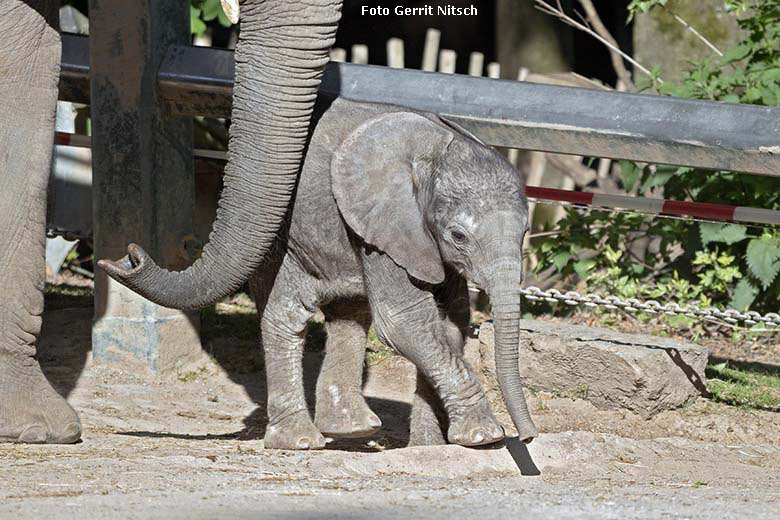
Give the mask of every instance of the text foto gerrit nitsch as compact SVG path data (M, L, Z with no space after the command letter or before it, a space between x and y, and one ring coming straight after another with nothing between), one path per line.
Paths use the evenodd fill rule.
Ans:
M399 16L432 16L436 15L443 16L474 16L478 15L478 10L476 6L461 7L452 5L427 5L419 7L407 7L399 5L394 7L370 6L363 5L361 8L361 15L376 16L389 16L392 14Z

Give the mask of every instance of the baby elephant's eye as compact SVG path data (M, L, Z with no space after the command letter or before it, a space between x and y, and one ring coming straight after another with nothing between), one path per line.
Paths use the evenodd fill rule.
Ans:
M452 237L453 240L457 243L461 244L465 242L466 240L466 235L460 231L458 230L452 230L450 233Z

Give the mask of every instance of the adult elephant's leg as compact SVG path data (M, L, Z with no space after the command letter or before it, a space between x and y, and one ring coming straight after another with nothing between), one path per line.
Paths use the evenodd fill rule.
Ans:
M45 378L35 357L35 341L40 330L43 305L46 190L50 166L61 51L60 39L57 30L57 2L4 0L0 4L0 137L0 306L0 441L75 443L81 436L81 427L77 416L64 399L57 394Z
M322 306L327 336L325 357L317 382L316 392L315 423L323 434L331 437L344 438L363 437L371 434L381 427L381 420L371 411L362 394L363 373L367 336L371 320L367 302L338 302Z

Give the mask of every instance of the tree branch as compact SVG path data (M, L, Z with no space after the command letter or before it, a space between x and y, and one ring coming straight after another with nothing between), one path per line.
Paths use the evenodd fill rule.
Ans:
M620 47L617 42L603 23L595 8L591 0L578 0L585 11L588 20L592 26L596 33L612 44L616 48ZM630 73L625 66L621 55L612 48L609 48L610 57L613 67L620 81L630 90L634 90L634 85Z
M675 19L677 21L681 24L688 30L693 33L696 37L720 57L724 54L716 47L712 43L689 24L682 18L676 14L671 13Z
M612 51L618 54L627 61L643 73L652 78L654 77L650 70L645 67L623 51L617 46L607 40L592 29L581 23L565 13L560 3L560 0L556 0L557 7L550 4L543 0L534 0L537 9L547 14L558 18L565 23L592 36L606 46ZM662 78L655 78L659 83L663 83Z

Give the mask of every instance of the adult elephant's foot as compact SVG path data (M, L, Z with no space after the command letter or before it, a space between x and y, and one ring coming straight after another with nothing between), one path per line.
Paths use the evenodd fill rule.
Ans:
M494 443L503 440L505 436L505 432L493 415L487 402L484 398L477 405L469 407L463 412L451 417L448 432L448 439L450 443L466 446L479 446Z
M315 424L324 435L337 438L355 438L369 436L376 432L382 425L381 421L368 406L362 394L358 391L341 393L335 387L330 391L320 393L316 405Z
M74 410L68 404L51 386L43 374L37 360L27 356L13 356L0 353L0 442L41 443L75 443L81 438L82 431L80 421Z
M264 447L270 449L303 450L311 450L324 448L328 440L322 435L320 431L312 422L306 410L286 416L278 421L269 423L264 438Z

